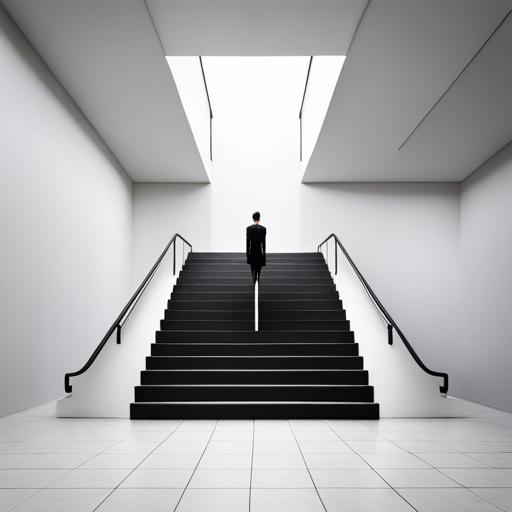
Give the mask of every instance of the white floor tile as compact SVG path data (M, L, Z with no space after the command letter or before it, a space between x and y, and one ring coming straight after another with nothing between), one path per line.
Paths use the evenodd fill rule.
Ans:
M254 420L219 420L215 429L215 431L248 431L252 432L254 429Z
M140 465L138 469L195 469L201 457L201 454L154 454L147 456Z
M117 486L130 474L130 470L112 469L86 470L76 469L63 476L58 480L53 482L49 487L62 489L67 488L113 489Z
M412 487L413 488L432 488L455 487L459 487L458 483L446 476L438 470L434 469L375 469L389 485L394 488Z
M252 489L251 494L251 512L326 512L316 490L314 489Z
M369 465L357 454L303 454L308 468L313 469L370 469Z
M255 431L262 430L280 430L291 431L291 426L287 420L255 420L254 427Z
M100 454L95 456L88 461L81 465L80 469L133 469L140 465L146 456L147 455L141 454Z
M449 477L465 487L512 487L512 475L498 469L441 469L441 471Z
M65 447L68 443L66 442L9 442L5 443L0 443L0 454L22 454L26 453L33 454L38 454L51 453L61 448Z
M171 488L184 489L187 485L194 471L190 469L182 469L178 470L170 469L136 469L123 481L120 487L123 488Z
M293 431L306 430L332 430L330 426L323 420L305 420L299 419L297 420L289 420L289 423Z
M166 442L208 442L212 436L212 432L208 431L175 431L167 437Z
M176 430L182 422L182 420L155 420L150 422L140 431L143 432L149 431L156 432L165 432L169 434Z
M251 486L253 489L260 488L285 488L289 489L298 488L313 488L314 486L308 471L303 469L283 470L265 470L253 469L252 474L252 482Z
M347 440L370 441L381 441L385 440L383 436L375 432L369 430L361 431L343 431L335 430L336 435L342 440L347 441Z
M183 489L116 489L102 504L97 510L99 512L169 512L174 510L180 499L183 493Z
M60 512L93 512L108 495L112 491L105 489L43 489L16 508L16 512L39 512L43 511Z
M211 441L253 441L253 430L240 431L226 430L220 431L216 429L211 437Z
M293 431L289 430L256 430L254 433L254 441L288 441L295 442L295 437Z
M305 440L308 441L340 441L340 439L333 430L298 430L294 432L296 440L299 441Z
M431 466L419 458L415 455L407 453L364 453L360 455L372 468L389 469L399 468L416 469L430 469Z
M39 491L38 489L0 489L0 512L6 512L10 511L20 504L22 503Z
M186 490L175 512L249 512L249 489L186 489Z
M202 431L213 432L218 422L217 420L184 420L177 429L179 431Z
M441 445L446 447L452 450L457 452L486 453L492 453L499 452L498 449L488 444L480 442L459 442L461 441L454 442L438 441Z
M460 489L398 489L399 494L419 512L497 512L500 510L483 500L467 489Z
M6 455L0 455L0 469L12 469L24 463L35 459L41 456L40 454L10 454Z
M252 440L250 441L210 441L207 447L206 446L205 454L232 454L237 453L244 454L248 454L252 453L253 449L253 444Z
M401 448L395 444L386 440L378 441L369 441L347 440L346 443L351 449L357 453L405 453L405 450Z
M242 488L250 488L250 483L251 469L238 469L234 470L230 469L198 469L195 472L188 486L189 489L200 488L218 489L223 488L229 489Z
M306 465L301 454L254 454L253 463L253 469L306 469Z
M512 453L494 453L490 454L486 453L468 453L467 456L481 463L494 468L507 469L512 468Z
M252 454L205 454L202 457L199 464L198 469L250 469L252 461Z
M453 450L436 442L426 441L396 441L395 444L399 447L406 451L413 453L438 453L449 452L453 453Z
M512 512L512 488L472 488L471 491L497 507L502 510L506 512Z
M325 422L332 430L337 431L348 431L353 432L358 431L365 432L370 432L370 429L360 421L354 420L343 420L325 420Z
M63 447L55 451L54 453L73 453L77 454L86 453L96 454L101 453L110 448L116 444L115 442L102 442L96 441L94 442L74 442L70 443Z
M392 489L334 489L322 488L318 490L327 512L414 512L414 509Z
M27 468L34 469L74 469L82 465L94 456L93 454L43 454L36 458L19 465L17 469L23 469Z
M478 461L475 457L468 456L460 453L418 453L416 456L435 468L489 468L490 466Z
M107 450L103 453L110 454L148 454L155 450L159 445L159 443L151 442L130 442L127 441L116 444Z
M207 441L194 442L188 441L186 442L165 442L161 444L155 449L153 453L158 454L202 454L207 446Z
M57 481L69 472L69 470L51 469L13 469L9 470L0 470L0 488L44 488Z
M129 437L123 440L130 442L157 442L159 443L164 441L169 438L172 434L164 432L141 431L130 435Z
M348 446L348 444L340 440L336 441L297 441L303 454L315 453L318 454L347 453L354 453L351 447Z
M311 475L317 488L387 488L388 485L375 471L368 469L311 469Z
M295 453L300 454L300 450L298 445L296 441L260 441L254 440L254 453Z

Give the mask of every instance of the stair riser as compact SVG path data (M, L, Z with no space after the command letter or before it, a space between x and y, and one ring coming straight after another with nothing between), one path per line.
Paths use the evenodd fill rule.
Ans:
M141 372L141 385L196 384L265 384L269 385L290 384L302 385L306 383L311 385L318 384L361 385L368 385L368 372L364 370L324 370L310 370L306 371L298 370L281 371L277 370L271 371L260 370L256 371L223 371L219 370L215 371L188 370L184 371L167 371L163 370L155 371L146 370Z
M232 277L190 277L189 273L185 276L180 275L177 281L177 285L196 285L200 286L205 285L216 285L220 284L225 285L248 285L254 287L250 273L244 273L244 276ZM260 284L265 286L270 285L295 285L299 284L304 285L329 285L334 283L331 277L315 277L311 278L285 277L271 277L265 276L264 283L262 279Z
M255 330L255 321L215 320L161 320L161 330L188 330L197 331L201 330L206 331L218 330L223 331L227 330L244 331L250 331ZM260 331L289 331L294 330L325 331L350 331L350 323L348 320L330 321L300 321L292 320L290 321L258 321L258 327Z
M291 387L273 386L260 387L256 386L239 387L233 386L203 386L193 387L139 386L135 389L135 402L187 401L266 401L270 402L281 401L316 401L373 402L374 398L373 387L369 386L352 387L306 386L295 386Z
M229 258L246 260L246 254L242 252L231 253L209 252L192 252L188 254L188 259L191 260L206 258L207 259L224 259ZM275 258L280 259L284 258L295 259L323 258L322 253L316 251L314 252L286 253L277 253L275 252L267 253L267 258Z
M234 263L191 263L187 262L183 268L183 272L208 271L213 272L221 269L223 272L238 271L246 271L250 272L250 266L246 262ZM268 270L267 267L272 267L271 270L278 271L285 271L289 270L298 271L323 271L327 270L327 266L325 262L311 263L304 263L299 261L295 263L267 262L263 270Z
M271 332L253 331L243 332L215 331L211 332L205 331L201 332L185 331L157 331L155 337L156 343L354 343L354 333L350 331L331 332L327 331L319 332Z
M325 403L297 403L231 404L227 403L213 404L174 404L170 407L165 404L135 403L130 405L130 418L135 419L292 419L296 418L307 419L379 419L379 405L371 403L365 404L355 403L333 404Z
M307 369L311 368L320 369L345 369L350 370L363 368L363 358L359 356L346 356L313 357L309 356L303 357L258 357L254 356L248 357L199 357L173 356L169 357L161 356L148 356L146 359L146 370L189 369L242 369L246 370L259 369Z
M192 278L242 278L251 277L250 265L244 269L241 265L238 270L225 270L221 269L211 270L205 270L200 268L184 269L180 272L179 277ZM289 270L270 268L266 266L261 270L261 280L262 284L267 278L280 278L309 279L330 277L330 273L325 270Z
M344 344L255 344L191 344L170 344L156 343L151 345L151 356L160 356L196 355L205 356L292 356L296 355L307 356L305 355L313 356L317 355L328 356L358 356L358 345L354 343Z

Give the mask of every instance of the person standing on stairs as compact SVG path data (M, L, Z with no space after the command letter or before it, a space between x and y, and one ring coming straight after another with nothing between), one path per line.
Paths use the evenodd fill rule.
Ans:
M259 280L261 268L266 265L266 228L259 224L260 220L260 212L255 212L252 216L254 223L247 228L246 233L246 246L247 264L250 264L254 285Z

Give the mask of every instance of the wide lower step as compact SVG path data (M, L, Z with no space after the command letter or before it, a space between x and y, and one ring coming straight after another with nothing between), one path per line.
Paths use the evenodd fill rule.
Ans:
M174 285L173 292L215 292L219 293L236 292L241 292L254 294L254 286L252 283L242 284L226 284L215 283L211 284L199 283L191 283L181 284ZM316 284L306 284L298 282L287 284L271 284L265 281L260 284L259 289L259 293L269 292L280 293L286 292L296 293L300 292L304 293L319 292L332 292L336 290L334 283Z
M355 385L369 385L368 370L334 370L330 369L296 370L227 370L223 369L217 370L190 370L180 369L178 370L145 370L141 372L141 385L193 384L250 384L254 385L263 384L332 384Z
M155 343L151 345L151 356L160 356L194 355L209 356L257 356L270 355L275 356L312 355L318 355L329 356L333 355L346 356L358 356L358 344L352 343L261 343L226 343L222 344L202 343Z
M166 386L136 386L135 391L135 402L201 401L324 401L363 402L374 402L374 391L373 386L327 385L216 385L170 385Z
M348 331L256 331L253 330L249 331L156 331L155 338L156 343L354 343L354 331Z
M208 300L197 300L192 301L184 300L176 301L168 300L167 309L172 310L199 310L250 311L254 312L254 296L251 296L251 300L232 300L228 301ZM259 311L284 311L282 310L306 311L343 310L343 305L341 300L336 299L334 300L293 300L283 301L279 300L269 301L259 301Z
M379 405L374 403L344 402L170 402L156 403L130 403L130 419L379 419Z
M147 356L146 361L146 370L185 369L241 369L246 370L265 369L363 369L363 358L359 356L251 356L247 357L241 356Z
M209 300L222 301L254 301L255 293L253 292L177 292L173 291L171 294L171 301L205 301ZM259 301L298 301L302 300L306 301L319 300L317 301L334 300L339 300L339 294L337 291L325 292L273 292L259 291Z
M260 331L320 331L324 330L331 331L350 331L350 321L346 320L322 320L318 321L312 320L291 320L273 321L259 320L258 327ZM161 320L161 330L224 330L247 331L256 329L254 319L250 321L222 320Z
M204 310L171 310L167 309L165 312L165 320L199 320L203 321L210 320L215 320L254 321L255 315L254 311ZM345 310L335 310L317 311L313 310L299 311L293 310L273 311L263 310L259 312L259 317L260 321L267 321L272 320L276 321L291 320L309 320L314 321L337 320L346 320L346 315Z

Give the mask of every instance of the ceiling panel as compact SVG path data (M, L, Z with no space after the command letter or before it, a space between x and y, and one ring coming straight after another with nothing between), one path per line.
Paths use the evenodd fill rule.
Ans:
M459 181L468 175L512 138L510 127L502 121L490 135L488 124L482 123L468 129L466 116L453 118L447 123L452 108L460 110L461 106L449 107L452 102L463 101L465 110L471 107L457 96L465 93L462 86L465 81L472 82L479 77L473 92L487 95L486 109L490 120L503 101L503 94L492 96L493 73L485 77L485 60L492 69L511 45L500 51L482 51L459 79L460 87L454 87L435 108L400 152L401 145L446 91L508 14L512 6L511 1L473 0L437 0L421 1L399 0L371 1L360 25L336 87L318 142L303 178L303 182L332 181ZM488 44L493 47L505 43L497 35L506 30L505 23ZM494 143L480 144L481 139L493 139ZM481 72L469 72L477 64ZM465 156L460 153L468 148L473 148Z
M209 178L204 167L162 48L143 0L2 0L3 4L27 38L57 78L63 85L134 181L161 182L208 182Z
M253 56L346 55L359 22L369 0L163 0L145 0L167 55Z

